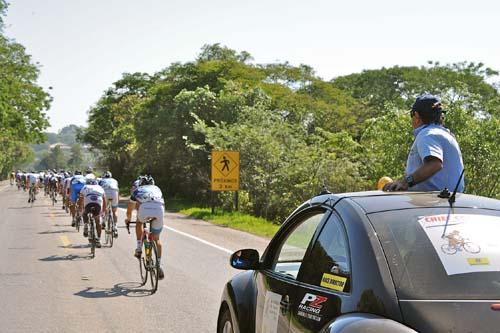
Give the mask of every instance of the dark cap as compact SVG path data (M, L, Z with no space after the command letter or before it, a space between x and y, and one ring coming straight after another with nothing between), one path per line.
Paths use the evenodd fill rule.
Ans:
M432 95L428 94L423 94L425 95L418 96L415 101L411 108L411 112L417 112L420 114L439 114L443 113L442 105L440 99Z

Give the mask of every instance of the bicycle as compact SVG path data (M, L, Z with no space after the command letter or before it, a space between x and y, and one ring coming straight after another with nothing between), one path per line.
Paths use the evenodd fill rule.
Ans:
M57 193L55 189L53 187L50 191L50 197L52 201L52 205L54 206L57 201Z
M105 242L111 247L113 246L114 238L114 232L116 223L114 219L111 205L108 202L104 219L105 223Z
M91 246L91 258L95 258L96 238L96 231L94 213L95 209L91 208L89 213L87 213L87 219L89 226L89 238Z
M79 210L77 206L76 209L75 207L76 211L74 219L75 219L75 227L77 232L81 231L80 230L80 227L82 218Z
M462 250L462 249L469 253L474 254L475 254L479 253L481 249L479 245L476 244L465 239L462 238L457 240L456 244L450 244L450 242L448 242L444 244L442 244L441 249L445 254L447 254L451 255L457 253L457 252Z
M35 193L35 189L33 185L31 188L30 186L29 193L29 201L31 205L30 207L33 207L34 203L35 199L36 201Z
M158 258L156 242L152 238L149 229L151 229L151 223L157 219L153 217L154 218L147 218L145 222L137 221L129 221L126 226L129 234L130 234L130 224L142 223L146 225L149 223L149 228L145 226L144 229L142 239L143 246L143 250L139 259L139 265L141 277L141 285L144 286L147 282L149 274L152 289L151 290L152 295L157 291L159 275L158 274L160 268Z

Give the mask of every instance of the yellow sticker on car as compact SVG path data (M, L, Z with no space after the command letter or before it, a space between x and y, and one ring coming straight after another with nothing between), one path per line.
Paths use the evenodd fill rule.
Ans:
M320 286L331 289L339 291L343 291L344 290L347 279L346 277L337 276L332 274L324 273L321 280Z
M468 261L469 265L488 265L490 264L488 258L467 258L467 263Z

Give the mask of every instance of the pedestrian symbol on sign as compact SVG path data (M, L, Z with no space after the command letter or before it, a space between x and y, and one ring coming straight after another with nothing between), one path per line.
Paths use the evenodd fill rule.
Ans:
M240 159L239 152L233 151L212 151L211 161L212 159L212 182L211 187L213 191L239 191L239 163Z
M227 156L223 156L223 160L219 162L225 165L223 166L221 171L223 172L226 168L227 171L229 171L229 165L230 161L225 157Z

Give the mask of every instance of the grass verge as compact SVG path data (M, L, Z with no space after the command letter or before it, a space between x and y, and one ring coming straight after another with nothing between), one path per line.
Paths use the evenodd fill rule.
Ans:
M273 237L279 228L280 226L272 223L262 218L258 218L250 215L237 212L228 212L216 211L213 215L210 208L206 208L190 207L192 208L181 209L179 212L193 218L200 219L218 225L224 226L243 231L259 236L269 238Z

